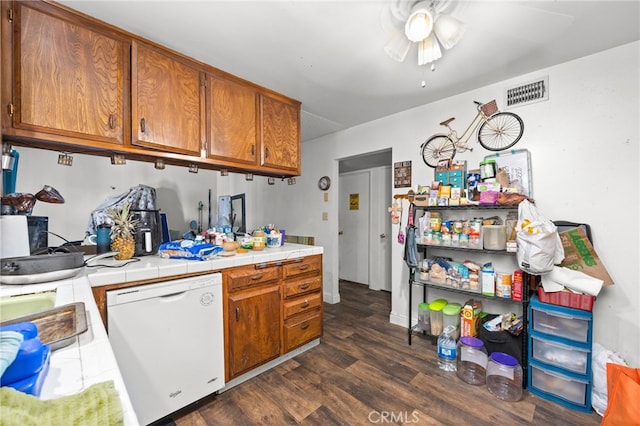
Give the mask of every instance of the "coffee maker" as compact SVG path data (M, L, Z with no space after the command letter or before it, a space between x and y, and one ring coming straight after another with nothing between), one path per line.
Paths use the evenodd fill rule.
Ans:
M161 239L160 215L158 210L132 210L132 218L138 221L135 227L135 233L134 237L135 241L135 251L134 256L152 255L157 253Z

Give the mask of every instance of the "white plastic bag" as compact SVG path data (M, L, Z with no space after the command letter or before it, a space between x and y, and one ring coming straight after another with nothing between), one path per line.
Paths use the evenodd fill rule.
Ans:
M518 211L518 221L516 226L517 256L518 266L524 271L534 275L539 275L552 271L554 265L561 263L564 258L564 249L555 225L549 220L540 215L535 205L526 199L519 204Z
M606 349L595 341L592 348L592 388L591 403L594 410L601 416L603 416L608 406L607 368L607 363L611 363L627 365L625 361L615 353Z

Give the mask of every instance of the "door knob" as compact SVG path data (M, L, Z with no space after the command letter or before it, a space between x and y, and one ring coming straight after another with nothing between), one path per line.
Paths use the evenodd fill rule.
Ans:
M386 238L386 234L385 233L381 233L379 237L382 239Z

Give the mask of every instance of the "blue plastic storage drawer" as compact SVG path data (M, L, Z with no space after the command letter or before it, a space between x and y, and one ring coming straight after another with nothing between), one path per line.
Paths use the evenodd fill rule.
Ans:
M529 365L529 382L528 391L541 397L561 404L567 407L578 410L587 412L591 412L591 384L588 378L569 373L563 374L545 368L532 361Z
M580 374L585 374L590 373L590 349L572 346L568 344L550 339L543 338L533 332L530 337L532 359Z
M578 342L591 343L592 312L543 303L539 301L536 295L533 295L530 304L530 323L533 330L553 336L567 339Z

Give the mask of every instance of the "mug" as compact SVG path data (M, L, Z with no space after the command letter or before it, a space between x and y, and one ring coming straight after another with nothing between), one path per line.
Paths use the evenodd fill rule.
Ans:
M110 251L110 245L111 241L110 236L110 232L111 228L104 226L99 226L97 229L97 234L95 235L95 239L97 246L97 251L96 249L97 254L101 254L106 253Z

